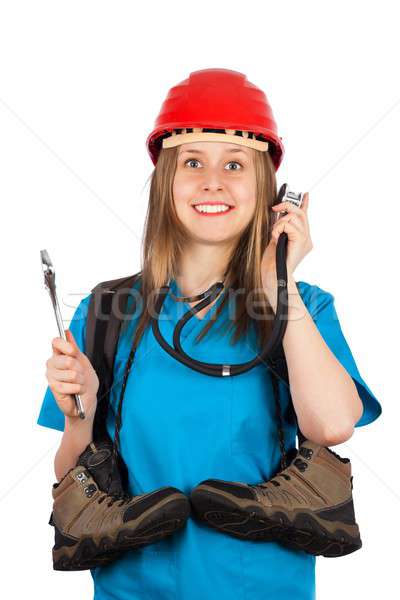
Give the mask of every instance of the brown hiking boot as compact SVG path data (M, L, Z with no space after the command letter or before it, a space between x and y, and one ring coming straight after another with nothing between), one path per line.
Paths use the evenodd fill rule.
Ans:
M52 551L54 569L63 571L88 569L111 562L120 556L123 552L156 542L176 531L184 525L190 513L190 505L186 496L175 487L164 487L152 492L136 496L111 494L101 491L85 466L79 465L70 470L59 482L53 485L52 493L54 501L50 522L55 528L55 544Z
M345 555L357 550L362 545L353 507L351 465L350 460L339 456L330 449L306 440L301 445L290 465L266 483L246 485L248 484L211 479L204 481L192 490L190 497L194 513L198 518L219 531L241 538L264 541L277 541L289 547L315 555L334 557Z

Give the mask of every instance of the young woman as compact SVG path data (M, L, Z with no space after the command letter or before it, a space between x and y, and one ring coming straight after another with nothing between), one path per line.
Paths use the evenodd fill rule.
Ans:
M310 440L328 447L349 440L355 428L372 422L382 413L380 404L359 373L336 314L333 295L313 284L293 279L296 267L312 247L307 214L309 205L308 193L301 208L290 203L274 206L277 194L276 174L284 149L266 95L238 72L222 69L208 69L192 73L189 78L171 89L147 142L154 165L144 239L141 275L137 289L143 302L141 310L125 323L118 344L107 424L109 435L114 437L115 413L125 364L135 336L139 344L125 390L120 437L121 454L129 472L129 492L136 495L172 485L188 495L199 482L209 478L251 483L268 481L279 469L280 456L271 378L265 363L235 377L214 377L199 373L171 357L158 343L148 323L154 291L169 283L171 289L164 302L158 326L172 347L174 326L193 303L177 302L175 297L198 295L217 281L224 281L224 292L187 322L181 334L183 350L196 360L212 363L236 364L252 360L268 339L277 298L275 253L278 237L284 231L288 236L287 257L289 313L283 344L290 380L290 389L280 388L284 415L292 407L302 433ZM272 542L263 543L233 538L190 518L184 528L164 540L127 553L109 565L92 570L96 600L172 599L307 600L315 599L315 556ZM65 432L55 459L55 474L59 480L74 464L91 439L98 379L85 353L85 324L90 295L81 301L71 321L67 342L55 337L46 375L49 382L37 423ZM286 448L296 447L296 422L284 422ZM79 392L88 416L83 422L76 415L72 395ZM275 222L274 213L288 211Z

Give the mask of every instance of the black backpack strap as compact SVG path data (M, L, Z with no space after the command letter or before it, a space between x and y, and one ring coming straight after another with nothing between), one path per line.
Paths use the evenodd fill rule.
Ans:
M281 342L271 357L270 356L268 361L271 366L271 375L275 375L279 379L289 386L289 378L286 360L284 352L282 343Z
M99 378L98 400L93 429L93 442L107 439L106 420L109 403L109 394L113 381L113 372L116 352L122 321L121 315L125 315L130 291L141 274L141 271L130 276L102 282L93 288L89 304L86 325L85 352L92 364ZM282 417L278 382L280 378L289 388L289 381L287 365L283 349L282 342L269 360L277 413L280 445L284 447L284 442L282 426L284 417ZM305 439L298 427L299 445ZM294 409L290 406L291 413L290 418L296 420Z
M278 347L273 355L268 359L271 366L270 372L272 381L273 392L276 406L276 412L278 427L278 437L281 450L281 455L285 453L283 429L283 422L295 422L297 426L297 435L300 446L306 438L302 433L298 426L297 417L292 402L289 403L288 412L284 415L282 415L282 406L280 398L279 385L279 380L282 380L288 388L290 397L290 388L287 364L283 348L282 342ZM283 463L281 463L281 467L284 468Z
M102 282L93 288L88 308L85 343L85 353L88 357L99 378L99 388L97 396L98 400L93 429L93 442L107 439L106 420L109 403L109 395L113 382L113 373L115 358L123 317L126 313L128 299L135 283L142 273L140 272L130 276Z

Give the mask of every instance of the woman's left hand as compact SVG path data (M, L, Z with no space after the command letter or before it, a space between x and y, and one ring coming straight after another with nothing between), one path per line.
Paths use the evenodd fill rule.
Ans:
M264 289L268 289L272 290L276 288L277 281L276 270L276 247L279 236L282 232L286 232L288 236L287 249L287 270L288 278L291 277L297 266L304 257L313 247L312 241L310 235L307 212L309 204L309 194L305 192L301 207L298 207L291 202L283 202L272 207L273 212L287 211L286 215L280 217L273 226L270 241L263 255L261 263L261 276Z

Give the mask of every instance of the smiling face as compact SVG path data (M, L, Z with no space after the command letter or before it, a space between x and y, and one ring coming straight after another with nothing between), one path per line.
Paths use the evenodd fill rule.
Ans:
M253 217L256 204L256 179L253 161L253 149L233 143L204 141L183 144L179 147L176 170L173 185L173 195L175 207L178 217L196 242L213 243L234 241L239 237ZM193 205L201 205L206 212L199 212Z

